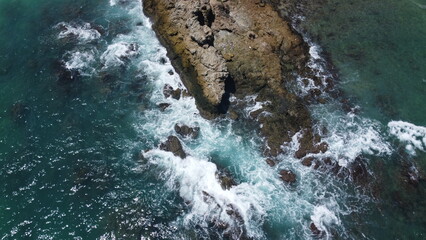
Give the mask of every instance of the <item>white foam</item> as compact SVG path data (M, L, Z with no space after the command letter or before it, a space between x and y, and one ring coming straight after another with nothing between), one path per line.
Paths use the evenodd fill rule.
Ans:
M340 220L339 219L335 214L335 213L330 210L325 206L323 205L319 205L314 208L313 215L311 215L311 219L312 221L318 229L322 231L327 232L327 228L332 225L335 224L339 225L340 224Z
M65 67L70 70L75 70L79 71L81 75L84 75L89 76L93 74L95 70L91 65L96 62L95 55L96 54L95 50L84 51L80 51L76 50L74 51L68 52L65 56Z
M110 5L111 6L115 6L117 4L117 0L111 0L109 1Z
M378 122L368 119L360 117L352 113L347 113L345 116L337 111L333 112L328 112L324 107L315 108L314 114L316 118L321 120L322 124L326 126L329 133L323 140L328 143L329 147L327 152L319 155L332 158L337 161L340 166L345 167L359 156L363 154L382 156L391 154L392 150L391 146L381 134L381 126Z
M79 41L80 43L84 44L95 40L100 38L101 34L96 30L92 28L90 23L71 23L61 22L56 25L56 28L62 29L59 34L58 37L59 39L72 37L76 37Z
M256 93L255 95L251 95L247 96L242 100L246 105L245 109L244 110L244 115L245 113L246 117L249 117L251 113L263 108L263 106L270 104L272 103L269 101L256 101L256 99L258 95Z
M318 60L316 59L321 59L320 52L321 52L321 48L318 45L314 44L310 44L309 53L311 57L312 58Z
M180 195L185 201L189 202L191 209L190 213L185 216L185 222L189 225L192 221L209 220L219 220L235 226L236 224L236 219L230 216L227 211L233 210L237 212L245 222L249 222L253 210L257 215L263 212L258 203L263 194L259 193L259 191L249 184L242 184L235 186L228 190L223 190L216 176L217 170L217 166L206 159L199 159L189 156L184 159L175 156L171 153L156 149L145 153L145 157L149 158L154 163L163 166L166 170L166 174L168 177L168 186L171 188L177 187Z
M125 65L126 61L126 60L139 54L138 49L138 45L135 43L122 42L118 42L112 44L108 46L106 51L101 55L101 60L105 66L106 67L114 67L121 66Z
M408 153L412 155L416 155L416 150L426 151L426 127L421 126L417 126L411 123L402 121L392 121L388 123L390 134L398 138L402 143L406 144L406 149Z

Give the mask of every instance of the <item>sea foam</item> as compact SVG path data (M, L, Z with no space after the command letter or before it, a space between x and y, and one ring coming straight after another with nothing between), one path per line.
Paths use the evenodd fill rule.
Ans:
M421 126L417 126L411 123L402 121L392 121L388 123L388 125L390 134L396 137L400 141L406 145L405 148L407 152L411 155L416 155L416 149L425 152L426 150L426 127Z
M96 61L96 50L81 51L75 50L76 51L71 51L66 53L64 57L65 61L65 67L69 70L75 70L79 71L81 75L89 76L93 74L96 70L90 65L93 65Z
M93 29L90 23L83 22L81 23L77 23L73 22L69 23L65 22L61 22L56 25L56 29L57 28L61 30L58 36L59 39L68 38L77 38L77 39L82 45L100 38L101 34L95 29Z

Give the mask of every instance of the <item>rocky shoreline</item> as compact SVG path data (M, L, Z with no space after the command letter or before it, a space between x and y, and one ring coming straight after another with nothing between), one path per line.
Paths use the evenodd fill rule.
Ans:
M244 99L248 96L257 96L255 101L265 103L262 107L243 120L255 120L258 124L260 133L265 139L264 155L268 157L274 157L283 152L282 144L290 142L296 133L301 133L299 140L300 147L294 156L301 159L310 153L319 153L327 150L327 144L321 141L321 137L313 128L314 123L306 106L313 101L324 101L318 97L322 92L312 91L308 97L301 98L292 91L291 86L294 86L298 76L309 76L316 84L321 85L322 81L315 81L315 76L307 65L309 58L309 47L298 33L292 29L290 22L279 15L272 4L263 1L235 0L143 0L144 13L153 21L153 28L161 42L168 49L168 56L190 94L194 96L198 108L203 117L213 119L227 113L233 119L241 118L239 112L244 106ZM230 102L230 96L234 96L238 101L238 105Z

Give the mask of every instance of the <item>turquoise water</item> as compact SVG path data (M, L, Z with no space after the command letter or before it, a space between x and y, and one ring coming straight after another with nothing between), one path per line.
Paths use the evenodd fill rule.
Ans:
M360 154L364 155L368 170L373 172L367 186L345 174L338 176L327 171L320 171L305 167L293 156L298 136L287 146L288 154L280 156L280 163L272 168L267 165L260 152L261 140L245 123L224 119L211 122L201 118L191 97L183 97L178 100L164 97L162 91L165 83L179 89L184 87L166 57L166 51L160 45L151 29L149 21L142 15L141 3L137 0L117 1L51 0L15 1L1 0L0 5L0 166L0 239L236 239L241 232L255 239L303 239L314 238L308 226L313 222L324 233L323 238L356 239L366 237L370 239L405 238L421 237L424 232L424 184L421 180L416 187L394 179L406 164L416 160L415 166L421 171L424 158L421 147L414 142L398 140L398 132L392 135L387 124L392 120L403 120L417 125L410 137L424 133L424 108L414 102L423 102L425 95L420 93L408 96L393 111L396 115L390 116L382 105L368 102L375 88L358 87L368 83L379 88L380 84L367 77L371 70L345 60L339 49L332 51L330 46L340 46L332 42L320 41L331 55L342 76L341 86L362 110L360 115L349 115L339 110L339 105L314 106L312 110L318 121L330 129L326 137L331 150L322 157L331 157L343 166L350 166ZM200 127L200 138L180 138L189 157L181 159L159 149L158 145L174 132L175 123ZM400 89L423 91L414 79L422 76L405 71L393 80L396 85L402 76L413 76ZM297 174L297 183L291 186L284 185L278 176L279 169L291 169ZM228 173L237 184L229 189L222 189L217 176L218 171ZM384 98L397 96L390 84L382 84ZM374 198L371 188L378 185L390 186ZM156 106L160 103L172 104L164 112ZM407 125L396 123L394 130L407 129ZM256 102L244 111L247 115L256 108ZM363 77L353 79L352 72L361 72ZM386 236L379 230L383 225L389 230ZM412 53L421 61L423 52ZM386 57L380 68L386 68ZM406 106L407 101L413 101L412 105Z

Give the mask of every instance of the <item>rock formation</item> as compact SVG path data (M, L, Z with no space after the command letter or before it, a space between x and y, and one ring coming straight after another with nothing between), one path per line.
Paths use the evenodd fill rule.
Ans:
M163 45L168 49L168 55L186 87L196 100L197 106L203 116L210 119L227 112L230 104L229 98L232 93L238 100L251 95L258 95L256 100L267 103L253 118L259 122L260 132L266 138L265 155L275 156L282 152L281 145L290 141L292 136L298 132L302 132L301 147L296 156L300 158L310 153L321 151L326 148L325 144L320 145L320 138L312 129L313 124L305 100L299 97L291 91L289 86L293 85L298 75L308 72L306 65L309 57L308 47L299 34L293 31L289 23L279 16L271 5L259 0L143 0L144 13L153 20L153 27Z
M160 149L165 151L172 152L174 155L179 157L183 159L187 156L183 149L183 148L179 139L175 136L169 136L167 140L164 142L160 144Z

